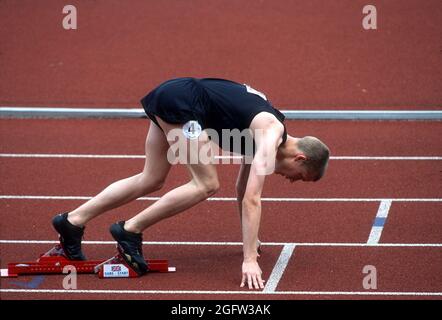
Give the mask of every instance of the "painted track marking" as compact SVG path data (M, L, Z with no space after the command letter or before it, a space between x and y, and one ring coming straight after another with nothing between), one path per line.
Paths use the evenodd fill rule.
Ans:
M235 294L240 295L319 295L344 295L373 296L442 296L442 292L389 292L359 291L277 291L271 292L257 291L230 291L212 290L214 291L206 290L73 290L51 289L0 289L0 293L48 293L52 294L57 293L61 294L65 293L72 294L141 294L139 295L148 294L189 294L212 295L218 295L222 294L227 295Z
M393 198L389 199L379 198L287 198L265 197L261 201L278 202L380 202L384 201L405 202L442 202L442 198ZM0 195L0 200L49 200L89 200L93 198L92 196L59 196L37 195ZM207 201L237 201L237 197L212 197L207 199ZM142 197L137 199L139 201L155 201L160 199L160 197Z
M387 218L392 202L391 200L385 200L381 202L369 236L367 243L371 244L375 244L379 243L380 238Z
M270 293L275 292L279 282L281 279L288 264L290 259L293 254L295 248L295 244L286 244L283 248L277 261L271 273L263 291L266 293Z
M365 243L298 243L276 242L263 242L262 246L284 246L289 245L298 246L345 247L442 247L442 243L384 243L373 244ZM208 242L186 241L144 241L143 245L178 245L201 246L242 246L243 242ZM60 241L52 240L7 240L0 240L0 244L58 244ZM82 244L91 245L115 245L116 241L96 241L86 240L81 242Z

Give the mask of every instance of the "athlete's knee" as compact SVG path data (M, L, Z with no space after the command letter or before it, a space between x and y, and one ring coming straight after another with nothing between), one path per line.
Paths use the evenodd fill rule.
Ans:
M218 179L212 178L214 179L207 180L203 182L199 183L198 188L199 192L203 198L207 198L213 195L219 190L220 186Z
M141 189L147 192L151 192L156 191L162 189L165 183L165 178L163 177L158 177L152 174L148 174L143 172L140 177L140 185Z

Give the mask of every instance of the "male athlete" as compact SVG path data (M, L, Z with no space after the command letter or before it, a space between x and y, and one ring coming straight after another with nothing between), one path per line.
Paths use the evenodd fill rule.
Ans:
M329 148L316 137L296 138L288 135L284 123L284 115L270 104L264 94L246 85L222 79L177 78L163 83L141 100L144 109L151 122L145 145L146 159L143 171L136 175L113 183L96 196L73 211L57 215L53 220L53 225L59 234L60 241L68 258L74 260L86 260L80 248L86 223L104 212L121 206L140 197L161 189L171 167L170 146L178 144L179 153L187 149L186 159L199 152L209 144L213 143L209 131L217 133L221 139L217 143L221 145L223 129L246 131L252 135L253 149L249 163L243 158L236 184L238 205L240 209L243 240L243 256L241 288L247 283L249 289L264 289L262 273L257 261L259 245L258 235L261 213L261 196L266 175L273 173L281 175L293 182L298 180L317 181L324 175L329 157ZM157 201L131 219L113 224L109 230L118 244L118 249L125 260L139 275L145 274L148 270L142 251L142 231L160 221L173 216L212 196L220 188L215 163L201 161L188 161L186 165L191 177L189 182L165 194ZM229 149L228 144L223 143L222 147ZM174 139L167 138L174 132ZM241 154L247 154L240 148Z

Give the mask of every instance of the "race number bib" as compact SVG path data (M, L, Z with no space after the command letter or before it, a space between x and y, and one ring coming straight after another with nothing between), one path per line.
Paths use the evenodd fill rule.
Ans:
M246 84L243 85L245 86L248 93L254 94L259 96L263 99L267 101L266 95L261 92L253 88Z
M191 120L184 124L183 128L183 132L186 137L187 138L192 140L197 139L200 135L202 131L201 125L196 121L195 120Z

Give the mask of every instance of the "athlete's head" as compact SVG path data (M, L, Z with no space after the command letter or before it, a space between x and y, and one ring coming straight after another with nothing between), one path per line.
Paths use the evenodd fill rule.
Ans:
M279 147L276 159L275 169L275 173L284 176L292 182L299 180L308 181L318 181L324 174L327 167L330 153L328 147L321 141L317 138L311 136L307 136L302 138L296 138L288 136L287 141Z

